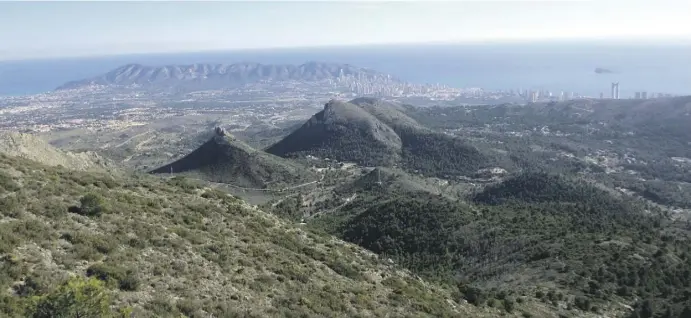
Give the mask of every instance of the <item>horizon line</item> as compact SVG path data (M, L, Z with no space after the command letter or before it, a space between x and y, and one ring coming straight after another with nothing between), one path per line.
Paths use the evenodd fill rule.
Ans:
M412 42L378 43L370 43L327 45L263 47L206 49L194 50L142 51L115 53L117 54L69 54L61 56L53 56L20 58L12 57L7 59L0 57L0 63L81 59L93 59L113 57L157 55L196 54L207 54L233 52L255 52L278 51L323 50L377 47L399 47L422 46L471 46L494 45L508 45L573 44L624 45L659 45L682 46L691 45L691 38L669 37L646 38L620 37L618 38L567 38L519 39L503 39L456 41Z

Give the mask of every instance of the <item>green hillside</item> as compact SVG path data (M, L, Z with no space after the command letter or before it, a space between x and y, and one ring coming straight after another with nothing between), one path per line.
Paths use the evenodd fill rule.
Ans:
M117 178L104 174L71 171L4 156L0 158L0 317L56 317L57 312L68 315L80 311L88 317L118 316L114 312L132 313L136 317L169 317L182 315L192 317L387 317L393 316L425 317L491 317L500 311L479 311L474 307L456 302L458 296L395 268L359 247L288 224L275 217L250 207L238 199L215 190L199 186L183 178L163 180L148 176Z
M355 105L338 101L331 101L325 105L323 110L316 114L301 127L277 143L267 148L267 152L280 156L293 157L311 155L323 158L334 158L338 160L355 162L365 165L390 165L399 160L401 144L401 140L391 128L363 109Z
M521 175L488 187L474 196L476 204L470 205L426 192L399 192L362 204L356 203L338 215L333 215L314 223L345 239L392 259L429 279L458 285L460 291L468 301L481 306L495 306L507 299L511 302L524 298L536 297L558 315L575 316L589 312L614 316L628 316L633 313L623 305L633 306L636 317L646 311L646 304L655 303L654 313L662 315L668 312L674 317L683 317L683 311L691 309L691 300L677 296L685 293L691 281L684 274L691 269L689 232L686 225L668 220L661 211L621 199L588 183L563 177L538 173Z
M151 171L156 174L180 173L215 182L231 184L237 186L249 188L263 188L270 186L277 187L318 180L317 176L306 168L300 165L270 154L254 149L230 136L214 136L214 137L186 156L174 162Z
M437 132L421 126L406 114L407 107L393 103L370 98L359 98L347 103L334 101L327 103L324 110L316 114L300 128L276 144L266 149L269 153L286 157L296 157L308 155L358 163L367 166L382 166L391 167L400 163L406 170L429 176L469 175L483 168L491 167L494 161L471 145L460 139Z
M364 109L371 114L384 123L395 129L408 128L413 128L422 129L424 128L406 113L413 109L411 106L402 105L392 102L385 101L375 98L361 97L349 101L349 103L356 105Z
M403 167L410 171L418 172L424 175L448 178L460 175L472 175L481 169L486 168L495 167L495 160L491 157L481 153L478 149L458 138L434 132L409 129L403 129L399 133L403 141Z
M559 152L564 151L581 157L589 151L600 149L623 156L636 157L636 161L623 164L624 168L639 172L644 179L662 179L668 181L691 182L691 170L686 166L681 166L672 158L691 158L689 143L691 139L691 96L642 100L590 100L584 99L553 103L538 103L526 105L511 105L415 108L408 112L409 116L428 128L446 130L459 130L491 141L490 146L507 152L521 166L542 169L557 169L561 172L587 171L585 163L562 158L555 161L553 157L529 150L532 145ZM546 127L551 133L543 135L539 132Z

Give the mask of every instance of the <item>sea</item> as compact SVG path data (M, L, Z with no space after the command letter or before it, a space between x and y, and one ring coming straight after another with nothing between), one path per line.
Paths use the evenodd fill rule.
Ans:
M65 82L97 76L128 63L150 65L251 62L281 64L299 64L311 61L345 63L377 70L411 83L428 84L442 84L459 88L480 88L493 91L526 90L549 90L555 92L569 92L589 96L609 95L612 82L619 82L621 98L633 96L638 91L679 95L691 95L691 44L632 43L620 44L601 42L518 43L470 44L378 45L345 47L223 51L188 53L149 54L34 60L0 61L0 95L25 95L51 91ZM596 68L607 69L609 73L594 72Z

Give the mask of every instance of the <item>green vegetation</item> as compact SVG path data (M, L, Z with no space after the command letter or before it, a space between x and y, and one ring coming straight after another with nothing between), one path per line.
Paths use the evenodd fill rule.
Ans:
M391 165L398 160L400 147L400 139L391 128L363 109L353 104L331 101L325 105L324 110L316 114L300 128L289 135L279 142L267 148L267 152L284 157L303 157L308 154L321 158L328 158L359 163L363 165Z
M30 301L36 304L31 304L28 312L29 316L36 318L89 317L118 317L110 308L110 298L109 293L100 281L92 279L87 280L79 277L75 277L65 282L55 290L43 296L38 296L30 300ZM125 307L119 315L125 318L128 310Z
M57 316L105 317L132 314L136 317L163 316L188 316L257 317L276 316L381 317L390 316L443 317L492 316L456 302L449 289L415 279L412 275L379 261L375 255L326 235L298 228L264 212L251 208L238 199L182 178L163 180L149 176L114 177L106 174L81 172L43 166L32 162L0 155L0 172L9 179L3 179L4 197L13 197L16 202L14 210L0 209L0 317ZM68 212L71 208L81 205L80 210L99 211L99 206L108 206L106 211L84 215ZM396 285L382 284L386 280L396 280Z
M428 279L456 286L458 295L477 306L502 308L508 312L524 312L522 301L536 299L564 316L579 315L577 311L614 313L628 315L626 310L613 304L624 303L639 307L636 299L647 299L655 304L654 315L668 313L677 318L691 302L686 298L677 296L685 293L689 287L685 273L691 272L689 235L687 224L671 222L656 208L625 200L588 182L544 173L526 173L487 188L473 195L474 204L465 204L425 192L389 192L363 203L354 203L347 209L322 218L313 224L391 259Z
M106 211L105 200L100 195L91 193L84 196L79 200L81 205L79 208L79 213L83 215L90 216L99 216Z
M245 144L228 136L216 136L186 156L172 163L156 169L151 172L161 174L182 173L198 177L202 179L215 182L226 183L241 187L252 188L279 187L317 180L316 176L306 168L276 156L256 150Z
M306 155L357 163L366 166L382 166L391 167L400 163L406 170L430 176L441 177L472 174L479 169L489 166L492 162L475 148L461 139L434 132L420 126L404 113L405 108L391 103L376 103L369 99L356 99L352 103L332 102L326 104L325 109L314 116L300 128L279 142L267 149L268 152L285 157L302 157Z
M401 137L403 141L403 164L409 171L418 171L422 174L440 177L444 177L460 175L471 175L481 168L492 167L492 162L475 148L458 138L437 133L416 131L412 130L405 130L400 132Z
M94 264L87 269L86 274L89 277L94 277L105 282L111 286L114 286L122 290L129 291L136 291L139 287L139 281L133 270L126 270L113 265L99 264Z
M566 103L420 109L362 97L349 103L331 102L303 126L267 150L277 155L298 158L311 155L379 167L374 169L341 167L331 161L309 160L315 165L332 167L320 184L262 202L262 209L283 218L264 213L202 181L180 176L163 181L149 176L114 177L102 174L74 172L3 157L0 161L0 284L0 315L19 317L34 312L40 300L57 309L56 294L64 294L72 276L103 290L110 316L130 311L137 316L389 316L478 317L487 316L548 317L687 317L691 315L691 230L688 214L691 203L688 115L688 97L665 101L571 101ZM244 144L218 136L188 156L172 164L176 172L188 169L184 175L256 187L279 186L300 180L305 170L288 160L251 149ZM256 134L260 138L276 139L277 131ZM379 255L340 241L330 235L355 243ZM98 297L85 308L102 308ZM169 173L169 165L157 172Z

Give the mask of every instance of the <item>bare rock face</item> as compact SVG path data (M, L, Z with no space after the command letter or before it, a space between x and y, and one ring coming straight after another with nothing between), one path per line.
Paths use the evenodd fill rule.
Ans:
M105 159L94 152L88 151L89 152L74 153L61 150L54 147L36 135L21 133L0 133L0 153L8 156L24 158L38 162L50 166L62 166L69 169L80 170L103 170L113 165Z

